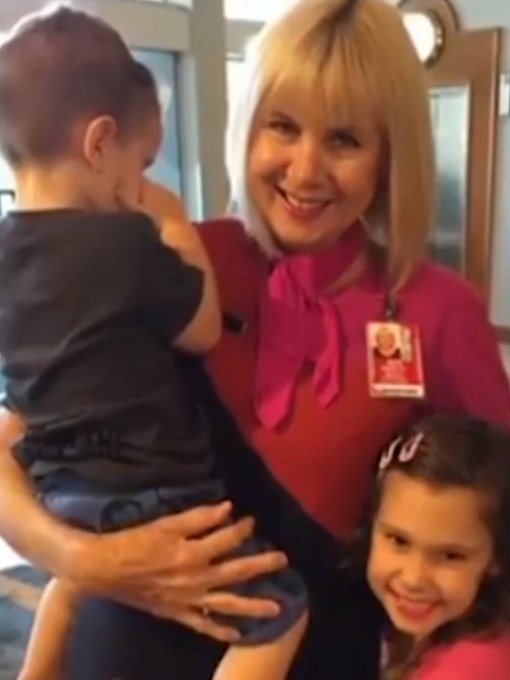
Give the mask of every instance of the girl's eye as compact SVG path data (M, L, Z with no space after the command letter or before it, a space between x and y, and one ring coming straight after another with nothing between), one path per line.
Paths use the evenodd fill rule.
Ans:
M392 533L386 533L385 538L397 548L401 549L405 548L409 546L409 541L404 537L398 534Z
M443 561L448 562L461 562L466 560L466 555L457 551L444 551L440 556Z

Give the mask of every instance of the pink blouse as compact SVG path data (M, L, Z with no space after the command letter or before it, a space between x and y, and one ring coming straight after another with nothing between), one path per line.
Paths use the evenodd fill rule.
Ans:
M497 637L485 640L464 640L447 647L431 652L425 659L423 663L411 676L408 680L510 680L510 630Z

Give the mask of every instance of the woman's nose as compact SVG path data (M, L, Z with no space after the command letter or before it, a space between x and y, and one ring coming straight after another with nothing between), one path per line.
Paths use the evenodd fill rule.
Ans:
M292 182L293 188L308 188L320 185L324 178L325 172L324 152L320 143L314 137L303 135L294 146L287 169L287 176Z

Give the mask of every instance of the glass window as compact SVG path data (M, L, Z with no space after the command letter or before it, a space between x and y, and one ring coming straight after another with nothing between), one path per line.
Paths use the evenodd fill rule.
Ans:
M157 82L163 109L164 137L162 147L155 163L149 173L152 179L166 186L182 195L181 153L177 109L177 57L172 53L156 50L138 49L133 51L134 56L151 70Z
M465 86L453 87L432 88L430 99L435 144L438 179L438 207L436 227L431 243L430 254L437 261L462 273L465 267L466 225L466 207L468 180L467 176L469 141L469 88Z
M7 212L12 204L14 196L14 183L10 169L1 156L0 157L0 217ZM0 33L0 40L4 34L6 33Z
M0 155L0 216L5 215L11 207L15 197L14 194L14 182L10 169Z

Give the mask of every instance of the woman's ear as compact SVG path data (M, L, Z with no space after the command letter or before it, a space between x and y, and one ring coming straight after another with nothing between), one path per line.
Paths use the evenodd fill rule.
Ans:
M85 160L94 173L100 174L103 173L108 164L115 147L118 137L118 128L114 119L109 116L100 116L89 122L84 133L82 143L82 153Z

